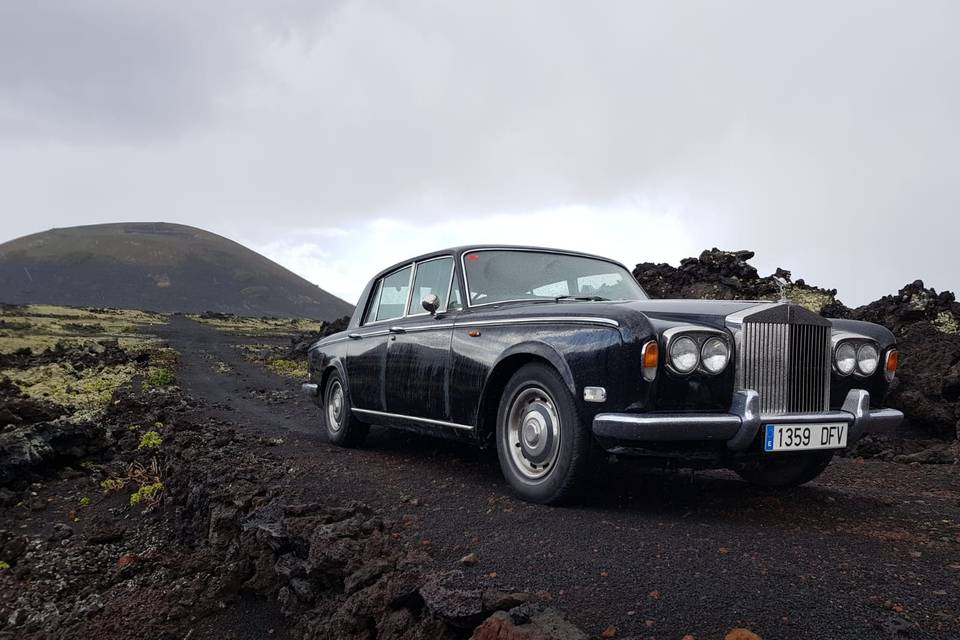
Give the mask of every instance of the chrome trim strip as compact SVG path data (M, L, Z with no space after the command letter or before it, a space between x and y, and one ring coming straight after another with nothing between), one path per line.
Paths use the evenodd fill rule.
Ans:
M455 324L456 328L464 327L520 324L535 323L596 324L618 328L620 326L618 321L608 318L584 316L544 316L539 317L500 319L481 320L457 322Z
M518 324L549 323L572 324L586 324L608 326L616 328L620 326L618 321L609 318L582 316L572 316L568 317L561 316L539 317L464 321L404 326L405 333L420 332L435 329L465 328L479 326L506 326ZM358 334L363 338L387 335L391 332L387 329ZM350 339L346 337L316 345L320 347Z
M489 246L469 249L461 252L460 258L461 268L463 274L465 293L466 291L465 302L467 308L474 308L502 304L508 302L527 301L529 300L509 300L477 304L471 304L470 291L465 261L466 255L488 251L508 251L532 253L543 253L599 260L622 268L628 274L645 297L639 300L650 299L649 295L632 275L631 271L624 265L608 258L586 254L559 250L518 247L505 247ZM542 299L547 302L551 302L551 299Z
M454 323L450 322L451 323L441 323L430 325L423 325L405 326L403 327L407 333L416 332L427 331L433 329L437 329L450 328L454 327Z
M376 416L391 418L403 419L421 422L436 425L468 430L474 430L472 426L432 419L411 416L358 408L351 408L352 412Z

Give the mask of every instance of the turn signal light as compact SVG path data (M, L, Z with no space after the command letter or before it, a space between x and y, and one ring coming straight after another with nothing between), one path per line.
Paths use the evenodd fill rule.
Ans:
M646 343L643 348L642 363L643 378L648 381L652 381L656 378L659 355L659 348L656 340L651 340Z
M885 365L885 374L888 381L892 381L898 367L899 361L899 355L897 349L891 349L887 354Z

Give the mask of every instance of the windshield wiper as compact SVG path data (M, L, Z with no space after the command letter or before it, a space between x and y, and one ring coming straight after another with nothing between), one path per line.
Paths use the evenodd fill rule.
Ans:
M563 300L590 301L607 301L608 299L601 296L584 296L564 295L554 297L556 302Z

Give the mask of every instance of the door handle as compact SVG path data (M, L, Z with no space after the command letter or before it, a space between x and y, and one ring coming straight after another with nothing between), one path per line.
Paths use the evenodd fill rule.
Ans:
M399 326L389 327L389 333L394 334L402 334L406 333L406 329L402 327Z
M363 338L364 337L360 334L356 333L350 333L352 334L348 334L348 338L352 340L358 340Z

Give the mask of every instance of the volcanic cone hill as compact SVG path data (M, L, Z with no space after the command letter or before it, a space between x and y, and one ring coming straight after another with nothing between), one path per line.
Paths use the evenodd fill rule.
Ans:
M0 244L0 303L39 303L91 307L135 308L162 312L196 312L211 311L256 316L301 317L331 321L353 312L351 305L261 255L227 238L191 226L163 223L119 223L53 229Z

